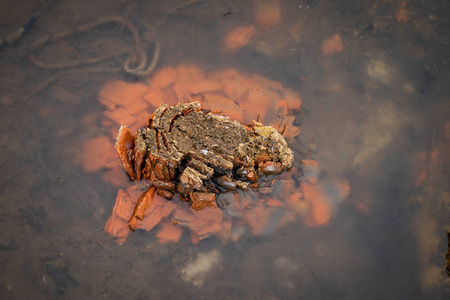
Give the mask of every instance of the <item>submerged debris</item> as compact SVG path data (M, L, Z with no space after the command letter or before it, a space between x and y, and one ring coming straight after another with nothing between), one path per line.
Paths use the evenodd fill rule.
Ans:
M129 136L123 126L121 136L128 137L119 143L124 147L122 157L130 161L129 174L136 173L134 184L130 183L109 137L91 139L83 146L84 154L78 157L79 163L88 171L102 170L103 179L119 187L113 211L105 226L105 232L115 238L117 242L123 243L131 232L129 224L135 207L143 208L143 220L135 218L131 226L148 231L155 231L160 243L176 243L186 233L194 244L214 236L223 242L236 241L249 234L258 236L270 234L296 221L302 221L308 226L325 226L337 212L337 205L351 192L345 180L331 180L322 184L317 178L320 171L318 163L310 159L302 162L298 155L289 172L281 172L278 162L266 156L254 157L253 172L237 167L241 162L232 160L233 168L223 174L219 173L220 162L209 165L191 154L182 159L174 180L144 178L149 176L145 166L149 153L147 146L147 135L141 134L142 147L146 149L145 156L135 155L137 145L132 132L145 131L156 123L155 119L159 117L161 126L165 117L172 119L176 125L185 115L175 118L169 115L175 111L155 114L162 105L169 110L184 101L201 103L201 108L195 108L188 114L208 115L207 111L230 117L229 122L236 121L242 125L247 133L254 131L254 135L266 136L274 133L271 128L252 122L256 120L275 128L297 151L300 147L294 138L300 133L301 118L295 117L301 113L301 99L294 91L284 87L280 82L273 81L255 74L247 74L230 69L205 73L195 65L183 64L174 67L169 66L159 70L145 82L129 83L114 81L106 84L99 94L99 101L106 107L98 122L116 138L118 125L128 124ZM158 135L164 152L153 151L154 160L150 159L153 172L171 175L167 165L166 147L162 135ZM186 169L187 178L193 178L194 170L201 174L197 182L199 189L184 195L177 192L177 184L180 174ZM99 117L94 115L85 118L86 126L99 126L91 123ZM136 171L135 165L138 160L144 160L140 173ZM145 126L145 121L153 111L151 126ZM195 125L193 130L186 131L202 136ZM237 182L248 184L247 188L240 188ZM168 136L164 133L167 141L173 139L171 131ZM232 174L231 180L222 175ZM211 150L221 149L212 145ZM155 133L162 130L154 128ZM160 159L166 163L161 166Z
M72 276L69 269L70 263L61 256L63 255L58 255L54 256L47 256L44 261L46 273L46 275L54 281L55 292L58 294L64 294L66 290L69 286L72 287L79 287L80 285L76 279Z
M213 270L215 268L216 268L222 259L221 255L219 251L215 249L205 253L199 253L194 261L190 262L183 268L180 271L182 278L187 282L191 283L197 287L203 287L204 282Z

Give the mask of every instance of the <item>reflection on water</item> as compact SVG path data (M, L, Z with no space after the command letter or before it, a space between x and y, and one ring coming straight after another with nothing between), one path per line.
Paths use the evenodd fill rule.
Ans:
M301 298L425 298L444 299L450 288L445 268L450 198L449 194L450 134L448 98L448 25L449 5L444 1L295 1L273 0L233 1L174 1L160 2L132 1L60 1L25 3L5 1L0 8L1 112L1 229L0 244L2 273L0 287L6 298L158 298L177 297L272 299ZM105 118L105 111L115 114L115 110L99 100L100 91L111 82L121 82L125 85L146 85L158 71L174 68L184 64L194 65L207 76L229 69L266 80L265 87L272 81L302 98L302 108L289 125L301 127L301 132L288 139L298 158L319 164L303 177L294 176L294 188L281 177L274 187L273 198L297 218L289 223L267 222L264 235L254 235L248 227L231 243L213 236L193 245L186 232L177 243L160 244L157 230L133 232L121 246L104 233L103 229L113 207L118 185L127 183L112 155L97 161L94 151L113 142L114 118ZM154 73L143 77L142 70L150 68L155 57L157 61ZM264 106L256 100L247 111L256 112ZM93 154L90 164L78 156ZM95 24L112 16L115 21ZM77 27L89 23L89 28Z

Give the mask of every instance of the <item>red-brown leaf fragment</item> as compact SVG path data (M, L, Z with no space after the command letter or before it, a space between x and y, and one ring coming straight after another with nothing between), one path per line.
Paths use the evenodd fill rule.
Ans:
M135 180L136 176L135 175L135 171L129 153L132 153L134 146L134 139L130 131L127 126L121 125L116 141L115 146L116 149L122 162L126 172L130 176L131 180Z
M135 207L131 218L128 223L130 229L134 231L136 229L141 226L142 222L142 221L149 211L149 208L154 198L154 194L156 189L154 186L151 186L142 194Z

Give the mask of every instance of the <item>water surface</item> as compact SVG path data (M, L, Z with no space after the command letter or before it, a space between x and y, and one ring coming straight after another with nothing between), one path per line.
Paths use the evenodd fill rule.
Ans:
M123 299L211 298L230 299L400 299L447 299L450 287L445 268L449 219L450 112L448 83L449 23L450 6L444 1L307 1L38 1L34 3L5 1L0 6L0 36L3 40L0 55L1 192L0 283L1 294L8 299L98 298ZM289 140L298 160L305 158L318 161L321 171L319 180L333 215L323 224L307 224L308 215L298 214L295 222L257 236L247 231L236 241L223 242L215 236L193 245L187 231L176 244L160 244L154 231L132 233L124 244L119 244L102 231L113 207L118 188L104 178L104 170L89 172L75 162L86 141L97 136L110 135L110 126L97 120L106 110L98 100L99 90L114 79L138 84L162 68L186 63L196 65L207 74L231 67L245 74L255 74L280 83L302 98L302 111L295 116L302 132ZM112 16L127 20L133 25L150 61L159 40L161 50L154 71L147 76L126 73L123 67L137 46L131 31L118 21L73 32L75 27ZM256 26L250 40L235 50L227 51L224 45L226 35L240 26ZM260 7L270 11L280 10L280 21L256 21ZM342 49L326 50L323 43L337 34L342 40ZM346 180L351 193L343 199L335 185L336 180ZM53 42L43 43L40 39L65 34ZM30 54L45 63L36 66ZM105 60L89 61L104 55L109 57ZM279 200L286 201L284 192Z

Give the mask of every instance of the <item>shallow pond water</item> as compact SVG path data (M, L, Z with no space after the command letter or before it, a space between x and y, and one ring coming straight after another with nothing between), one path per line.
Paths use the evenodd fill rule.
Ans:
M0 115L0 177L0 246L1 258L0 293L4 299L98 299L165 299L170 298L197 299L380 299L447 299L450 292L450 280L445 269L450 221L449 172L450 168L449 41L449 4L444 1L295 1L273 0L227 1L3 1L0 5ZM300 125L300 132L290 131L287 141L294 151L297 171L301 160L317 162L321 169L289 177L297 188L277 182L269 197L282 203L278 211L295 217L286 223L274 216L259 232L250 223L235 231L235 238L216 235L197 242L186 229L178 243L160 243L156 230L132 232L124 243L119 243L103 231L112 210L118 190L132 184L106 166L79 162L87 160L86 141L107 136L111 143L119 127L110 117L114 107L107 107L98 98L109 82L123 81L130 85L144 84L153 89L154 75L170 68L178 70L186 65L193 66L207 78L215 78L225 70L233 70L234 77L258 79L266 87L275 86L282 96L298 95L302 102L301 110L293 110L295 121L288 123L288 130ZM263 103L244 104L238 98L235 103L245 108L244 115L259 115ZM300 193L305 200L291 206L294 193ZM147 58L143 69L131 70L143 61L144 54ZM272 112L268 107L263 109L268 119Z

